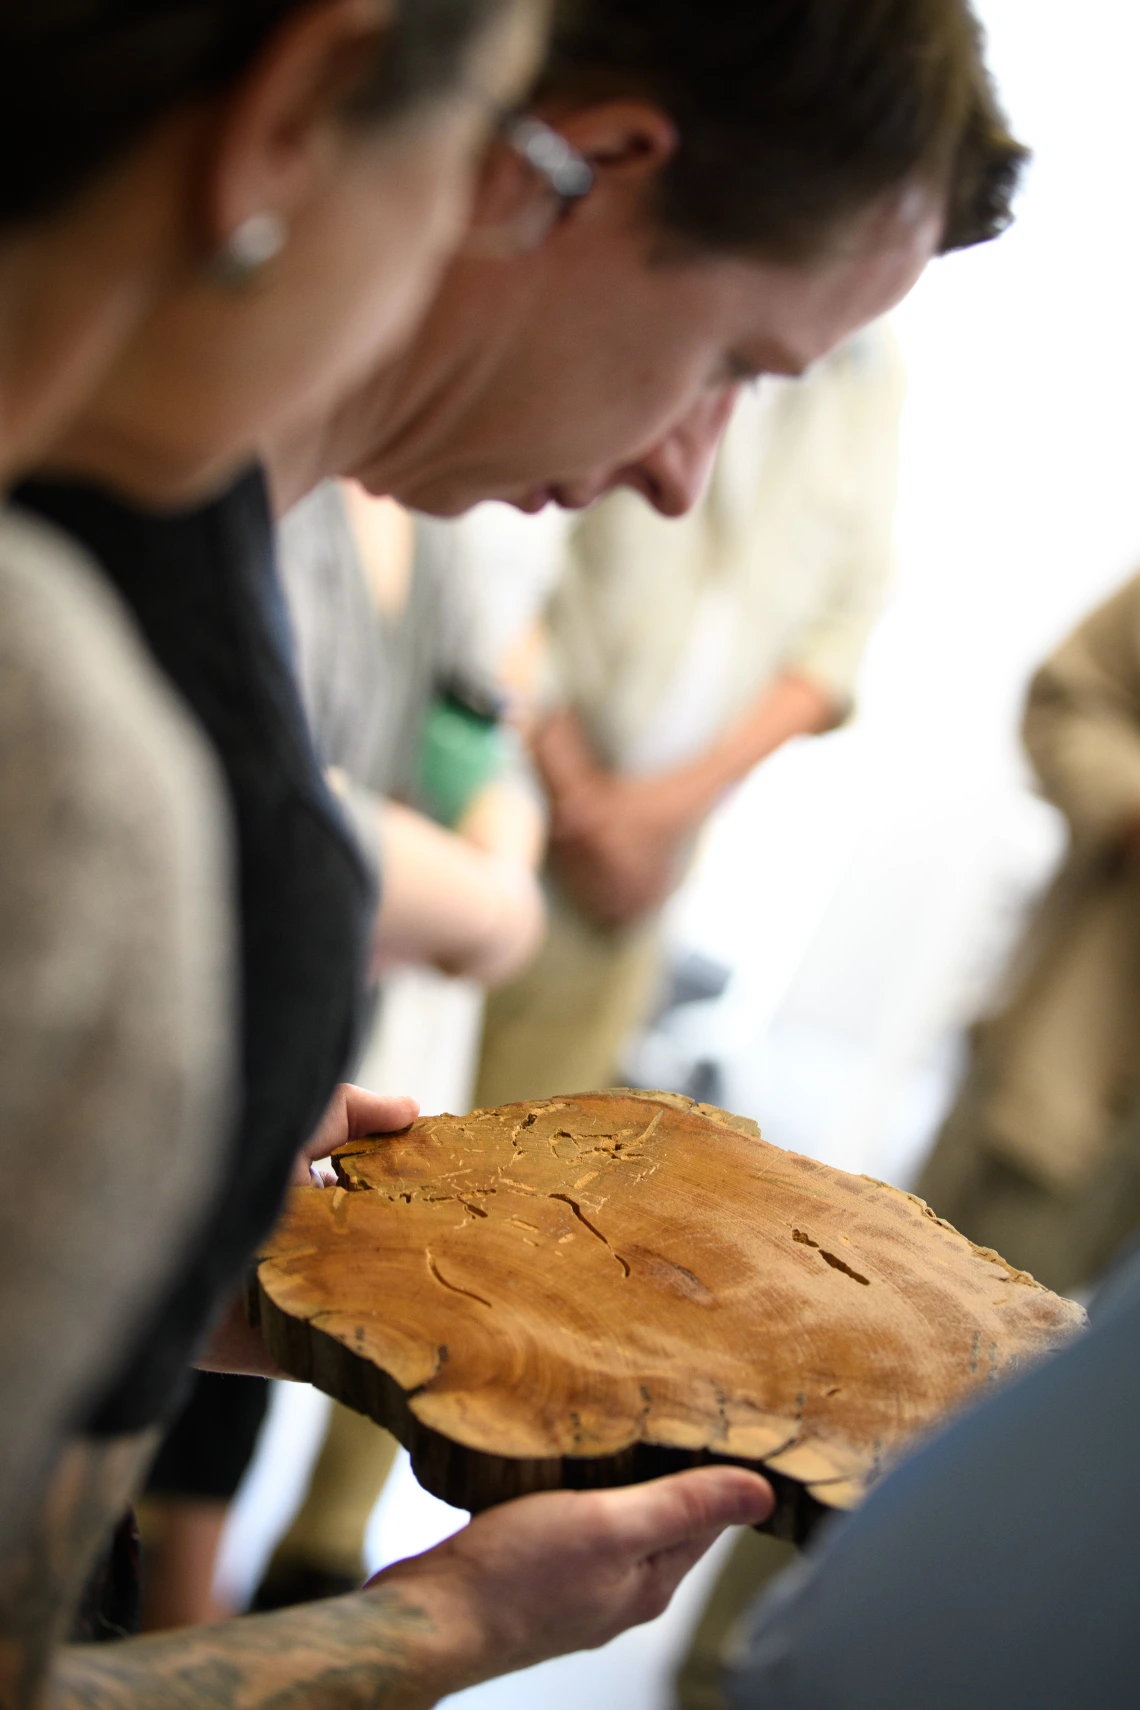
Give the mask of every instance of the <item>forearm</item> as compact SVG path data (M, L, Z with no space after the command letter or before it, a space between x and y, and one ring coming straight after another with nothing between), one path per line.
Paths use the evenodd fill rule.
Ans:
M58 1643L71 1630L86 1582L113 1529L142 1480L159 1438L155 1429L133 1435L107 1439L75 1438L65 1446L35 1518L19 1550L5 1538L5 1558L0 1567L0 1705L5 1710L33 1710L44 1702Z
M825 692L808 680L788 674L769 686L751 707L692 763L647 776L609 774L597 764L573 713L552 718L536 740L536 755L552 797L551 857L564 888L599 925L615 928L657 908L679 881L691 839L727 788L793 735L824 730L835 724L838 709Z
M382 821L384 885L376 938L378 953L387 960L423 962L491 984L510 976L538 946L543 926L543 906L537 880L523 863L490 854L398 804L386 804Z
M51 1710L181 1710L182 1706L209 1704L213 1710L286 1710L303 1705L318 1710L421 1710L482 1677L480 1636L472 1624L445 1606L428 1582L421 1581L409 1589L391 1586L269 1615L244 1617L215 1626L98 1647L73 1648L60 1652L52 1677Z
M465 841L491 855L512 861L535 871L541 862L545 837L544 816L533 794L520 785L497 779L478 792L455 827L455 833Z
M773 1510L772 1491L761 1479L735 1468L718 1466L614 1492L548 1492L493 1509L429 1553L396 1564L354 1596L189 1631L58 1653L50 1677L50 1710L179 1710L204 1704L222 1710L426 1710L440 1699L498 1674L519 1670L565 1652L602 1645L622 1630L661 1614L678 1582L726 1525L759 1523Z
M835 726L840 711L824 691L805 678L787 674L775 680L742 715L696 760L669 773L670 788L678 805L678 817L688 823L700 823L714 807L724 791L745 777L754 767L793 737L803 734L819 734Z

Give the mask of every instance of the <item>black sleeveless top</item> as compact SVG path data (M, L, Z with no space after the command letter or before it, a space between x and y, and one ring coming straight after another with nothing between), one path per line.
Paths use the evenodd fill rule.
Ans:
M188 513L144 513L91 486L37 481L23 484L12 497L84 543L130 608L155 659L182 696L216 753L228 784L236 836L242 1027L241 1094L235 1128L212 1211L188 1262L84 1429L98 1435L131 1432L167 1418L178 1398L183 1373L217 1304L238 1285L244 1268L277 1216L294 1156L316 1126L350 1059L363 998L368 937L375 901L370 881L314 756L293 675L286 614L275 576L272 526L263 476L253 469L217 501Z

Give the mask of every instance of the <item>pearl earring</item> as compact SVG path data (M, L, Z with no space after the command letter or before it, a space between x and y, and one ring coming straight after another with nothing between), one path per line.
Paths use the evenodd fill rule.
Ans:
M238 286L247 282L283 250L287 237L287 227L283 218L274 211L262 211L249 216L232 232L211 262L210 270L215 282L223 286Z

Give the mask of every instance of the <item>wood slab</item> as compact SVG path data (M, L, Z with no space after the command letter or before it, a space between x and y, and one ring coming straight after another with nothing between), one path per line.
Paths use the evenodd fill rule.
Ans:
M448 1502L474 1511L534 1489L627 1483L716 1458L757 1466L773 1479L781 1502L772 1529L802 1539L823 1510L850 1507L906 1445L975 1395L1064 1343L1084 1322L1082 1310L963 1237L916 1198L867 1177L849 1175L763 1142L755 1124L675 1095L621 1091L418 1120L404 1134L350 1143L334 1156L340 1187L297 1189L259 1267L256 1308L269 1347L283 1367L386 1425L409 1447L420 1482Z

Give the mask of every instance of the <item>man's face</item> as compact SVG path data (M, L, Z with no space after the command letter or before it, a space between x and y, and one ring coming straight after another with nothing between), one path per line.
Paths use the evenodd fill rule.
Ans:
M449 350L468 349L468 360L442 409L427 412L401 445L385 440L382 420L350 403L337 468L429 515L453 516L490 497L533 511L552 501L569 508L583 507L614 486L632 486L667 516L684 513L698 498L740 382L762 373L797 374L896 303L912 286L936 247L940 222L933 206L915 216L914 198L869 213L836 257L807 268L737 258L661 259L643 221L590 220L589 209L554 231L538 253L498 264L464 257L454 264L411 356L413 391L418 359L445 372Z

